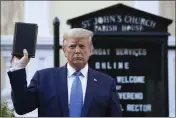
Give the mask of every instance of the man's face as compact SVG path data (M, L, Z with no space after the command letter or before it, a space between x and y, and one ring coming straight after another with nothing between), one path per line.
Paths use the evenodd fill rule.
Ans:
M88 61L89 57L91 54L91 45L89 39L74 38L70 38L66 40L65 41L64 43L65 45L63 48L64 53L70 65L71 65L75 68L78 69L82 69Z

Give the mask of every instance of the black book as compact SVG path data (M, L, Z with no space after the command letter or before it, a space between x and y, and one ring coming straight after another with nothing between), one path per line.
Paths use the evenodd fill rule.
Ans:
M38 31L38 25L36 24L30 23L16 22L15 25L14 34L13 43L12 56L15 56L21 58L19 57L23 57L23 49L27 49L28 53L28 57L31 58L35 58L36 46L37 37Z

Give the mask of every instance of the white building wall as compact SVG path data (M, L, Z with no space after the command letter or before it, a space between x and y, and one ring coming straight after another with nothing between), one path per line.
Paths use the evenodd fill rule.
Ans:
M115 4L122 3L131 6L133 6L133 1L51 1L50 10L51 10L50 15L51 15L50 19L51 23L56 15L60 20L61 22L61 33L65 32L66 30L70 28L70 27L66 25L66 20L82 15L107 7ZM51 27L51 31L52 33L52 29Z
M38 36L47 36L51 35L49 33L50 28L49 27L49 5L50 1L24 1L24 22L33 23L34 23L38 24L39 28L38 26L39 29L38 30Z
M137 9L151 13L157 15L159 15L159 4L160 6L159 2L161 1L134 1L134 6L133 7L137 8Z

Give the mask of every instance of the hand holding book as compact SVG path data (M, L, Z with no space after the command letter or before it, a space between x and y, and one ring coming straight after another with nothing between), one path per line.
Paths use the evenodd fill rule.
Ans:
M20 69L21 68L25 68L28 63L30 58L35 58L36 44L38 31L38 27L37 24L28 23L16 22L15 25L14 34L13 47L12 52L11 67L10 69L11 71Z
M24 68L26 67L30 60L30 58L28 58L28 53L26 49L24 49L23 51L23 55L25 55L21 58L14 56L14 57L11 62L11 66L10 71L12 71Z

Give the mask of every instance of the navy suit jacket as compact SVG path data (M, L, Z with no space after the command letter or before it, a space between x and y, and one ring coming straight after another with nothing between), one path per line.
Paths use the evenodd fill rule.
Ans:
M25 69L21 69L13 72L7 72L10 79L10 83L12 87L12 91L11 95L14 107L17 114L22 115L30 112L38 108L38 117L69 117L68 101L67 80L67 70L66 65L62 67L53 68L49 68L37 71L34 75L31 81L29 86L27 86L26 73ZM83 109L81 115L83 117L121 117L121 112L119 100L115 85L115 80L109 76L90 68L88 70L88 77L87 86L84 104Z

